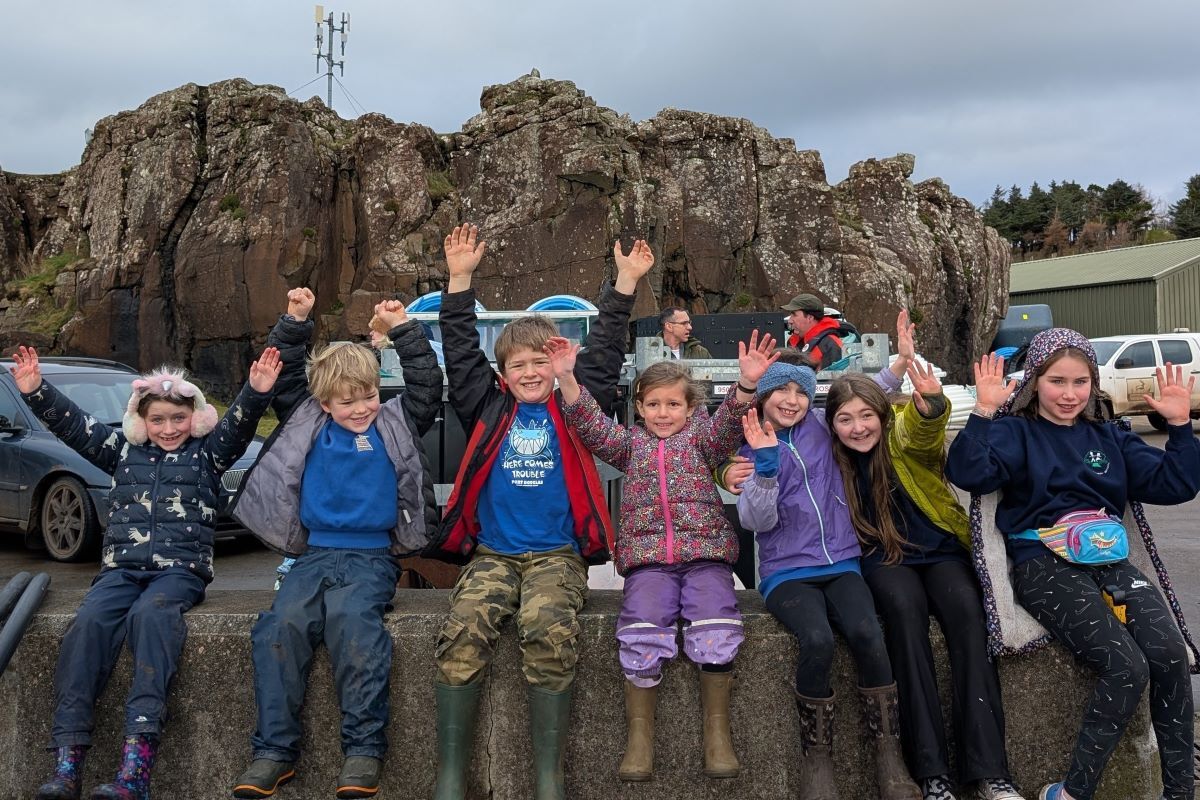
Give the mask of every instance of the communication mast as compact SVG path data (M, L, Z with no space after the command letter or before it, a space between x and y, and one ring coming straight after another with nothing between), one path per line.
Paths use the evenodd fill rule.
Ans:
M350 15L347 11L341 14L340 25L335 25L333 11L326 17L323 5L315 5L315 14L316 32L313 53L317 60L317 73L321 73L323 61L326 70L327 82L327 106L332 109L332 93L334 77L333 71L336 66L340 75L344 78L344 58L349 29ZM333 46L335 33L340 34L340 60L334 60ZM324 45L327 49L321 52Z

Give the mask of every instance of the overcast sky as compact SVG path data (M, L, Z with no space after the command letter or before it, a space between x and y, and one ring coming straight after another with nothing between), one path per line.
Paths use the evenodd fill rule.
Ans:
M1106 184L1119 177L1144 186L1160 201L1178 200L1187 177L1200 172L1200 3L1171 0L1076 2L1068 0L977 2L958 0L827 0L823 2L700 0L497 0L460 3L345 0L324 9L352 14L344 85L363 108L402 122L421 122L440 132L455 131L477 111L480 89L538 68L543 77L572 80L600 104L642 120L671 107L742 117L823 156L831 183L840 181L854 161L909 151L917 156L916 180L940 175L955 193L981 205L996 186L1065 179ZM232 77L282 86L301 99L325 94L324 78L299 90L315 76L313 3L300 0L171 2L119 0L13 0L3 3L8 74L0 84L0 168L16 173L58 172L79 163L85 129L104 116L135 107L154 94L192 81L205 84ZM357 116L356 107L335 83L334 108L345 118Z

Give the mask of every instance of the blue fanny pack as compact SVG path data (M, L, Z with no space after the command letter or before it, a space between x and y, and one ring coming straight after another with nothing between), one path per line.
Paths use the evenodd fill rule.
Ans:
M1054 525L1047 528L1031 529L1012 534L1012 538L1025 540L1040 541L1053 552L1068 562L1084 565L1106 565L1127 559L1129 554L1128 536L1120 518L1106 513L1103 509L1070 512L1059 519Z

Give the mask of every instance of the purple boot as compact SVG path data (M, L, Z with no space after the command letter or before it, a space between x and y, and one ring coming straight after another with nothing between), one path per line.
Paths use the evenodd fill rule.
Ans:
M122 763L119 771L113 782L96 787L91 794L91 800L149 800L150 775L158 745L157 737L144 734L126 736L123 744Z
M85 745L73 745L55 748L56 765L53 777L39 788L35 796L35 800L79 800L81 791L81 775L87 748Z

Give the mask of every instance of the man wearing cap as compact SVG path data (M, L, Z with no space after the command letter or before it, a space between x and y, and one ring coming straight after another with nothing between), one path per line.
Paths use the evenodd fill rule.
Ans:
M678 307L666 307L660 314L660 323L662 331L662 339L670 350L673 357L677 359L707 359L712 358L711 354L698 340L691 337L692 324L689 314L685 309Z
M789 346L797 347L817 364L817 370L825 369L831 364L842 358L842 340L837 334L839 327L838 320L824 315L825 304L812 294L801 293L780 308L791 312L786 321L789 328L794 335L788 339Z

